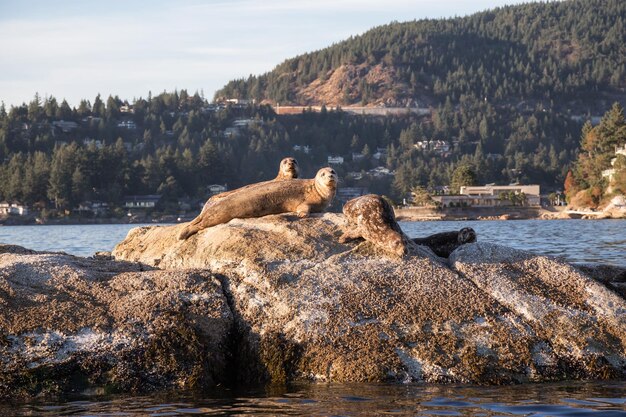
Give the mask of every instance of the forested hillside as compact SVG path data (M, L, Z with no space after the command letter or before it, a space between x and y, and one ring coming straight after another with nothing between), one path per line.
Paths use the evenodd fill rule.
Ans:
M520 100L538 100L549 106L554 101L595 98L617 92L623 93L626 83L626 2L619 0L572 0L558 2L536 3L500 8L466 17L442 20L423 20L385 25L325 49L289 59L267 74L231 82L215 95L233 97L251 98L282 103L340 105L363 104L417 104L443 103L449 98L455 105L463 95L495 103L518 104Z
M449 184L457 167L472 171L477 183L540 183L546 192L560 189L577 153L584 121L597 122L614 101L625 102L626 1L577 0L506 7L462 18L389 24L325 49L288 60L266 75L231 82L215 96L303 104L403 106L427 108L428 112L381 117L352 115L340 110L277 115L270 106L210 103L199 95L182 90L128 101L116 97L84 99L76 109L51 97L36 96L27 104L0 108L0 200L18 201L31 205L69 210L86 200L104 201L120 208L125 195L160 193L165 211L178 211L180 201L195 203L207 197L209 184L228 184L229 188L274 177L280 158L291 154L299 160L306 176L311 176L334 156L342 187L358 186L400 200L417 187L436 189Z

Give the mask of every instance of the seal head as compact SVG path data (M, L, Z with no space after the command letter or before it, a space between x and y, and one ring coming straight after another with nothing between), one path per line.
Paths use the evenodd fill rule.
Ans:
M287 157L282 159L279 166L279 171L276 178L273 180L278 180L295 179L299 177L299 167L298 163L296 159L292 157Z

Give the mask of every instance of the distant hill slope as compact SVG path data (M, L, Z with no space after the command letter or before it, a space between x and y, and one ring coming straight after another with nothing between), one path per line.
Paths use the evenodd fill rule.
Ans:
M536 100L547 103L556 100L573 100L581 98L605 98L612 100L623 96L626 86L626 0L572 0L563 2L535 3L499 8L465 17L441 20L422 20L384 25L324 49L286 60L269 73L229 82L216 96L247 98L298 105L354 105L421 106L444 102L448 97L455 103L463 95L495 103L509 104L523 100Z

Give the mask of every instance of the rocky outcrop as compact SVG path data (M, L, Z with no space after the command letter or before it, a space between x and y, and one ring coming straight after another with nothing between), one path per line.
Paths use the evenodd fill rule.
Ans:
M463 382L493 384L578 378L623 378L626 374L626 300L579 269L554 259L480 242L461 246L446 261L423 247L412 247L409 255L400 258L387 255L369 243L339 244L338 239L347 224L343 216L329 213L304 219L286 215L240 220L208 228L182 242L176 238L183 225L134 228L111 254L118 260L78 258L62 254L38 253L14 247L0 252L0 394L62 391L87 386L139 390L174 387L204 387L219 383L285 382L298 379L353 382L391 381ZM611 275L609 270L596 270L592 275Z
M240 347L254 375L240 376L247 380L269 378L280 381L292 378L308 378L331 381L377 381L389 379L407 381L494 383L541 381L566 378L595 378L624 376L626 371L625 300L569 265L557 260L482 242L461 246L446 263L424 247L403 258L388 257L369 244L343 245L336 242L347 222L339 215L327 214L298 221L284 215L237 221L207 229L185 243L175 240L179 226L136 229L112 253L119 259L142 262L162 268L206 268L223 277L241 337Z
M147 270L139 264L80 258L58 253L38 253L14 246L0 245L0 398L63 392L96 388L111 391L142 391L174 387L187 388L210 386L225 380L229 357L229 345L233 318L221 289L221 283L207 271L173 271Z

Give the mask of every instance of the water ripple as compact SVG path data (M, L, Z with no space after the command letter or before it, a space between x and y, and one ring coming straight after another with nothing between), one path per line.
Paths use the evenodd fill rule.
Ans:
M224 390L192 395L187 393L134 397L127 396L105 397L94 397L45 403L0 404L0 415L45 417L56 416L168 416L194 415L217 416L343 416L358 417L391 415L396 416L512 416L555 417L559 416L578 417L626 417L626 389L623 381L613 382L567 382L551 384L533 384L497 387L406 385L394 384L301 384L286 388L271 388L246 392L235 392Z

